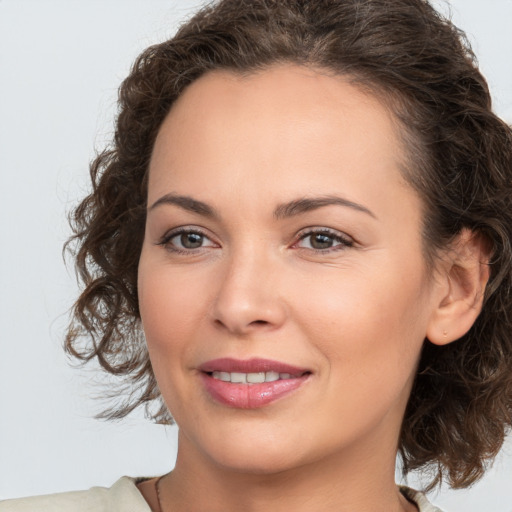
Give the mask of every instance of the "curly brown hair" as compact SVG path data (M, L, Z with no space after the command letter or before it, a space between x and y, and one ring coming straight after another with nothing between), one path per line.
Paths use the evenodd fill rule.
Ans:
M125 402L104 412L103 417L121 418L141 404L156 422L173 421L162 402L141 331L137 292L137 269L145 227L148 164L159 127L178 97L190 83L211 70L222 69L245 74L282 62L324 69L345 77L385 99L399 121L409 153L409 167L402 172L424 201L424 250L427 263L465 227L484 236L492 243L491 275L482 312L469 332L456 342L441 347L425 341L415 382L406 411L398 447L405 472L420 468L433 470L430 489L446 475L452 487L467 487L482 476L488 462L497 454L512 423L512 129L492 112L489 91L465 36L425 0L222 0L205 7L181 27L172 39L146 49L137 59L119 91L119 111L114 140L91 164L92 191L70 216L74 234L70 241L80 278L86 286L76 303L66 341L67 351L84 362L96 359L106 371L120 377L130 390Z

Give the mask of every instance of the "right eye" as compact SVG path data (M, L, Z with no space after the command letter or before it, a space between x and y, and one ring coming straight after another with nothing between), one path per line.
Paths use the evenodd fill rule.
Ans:
M208 238L205 234L200 231L191 229L179 229L171 232L165 235L158 245L162 245L169 250L176 252L183 253L189 252L207 247L216 247L216 244Z

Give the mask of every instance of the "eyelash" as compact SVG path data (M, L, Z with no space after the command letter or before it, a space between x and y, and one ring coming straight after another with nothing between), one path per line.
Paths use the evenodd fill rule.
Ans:
M298 249L305 249L320 254L324 254L337 251L341 251L354 246L354 242L351 238L336 231L326 228L309 228L306 230L299 234L299 240L292 246ZM323 249L316 249L312 247L307 248L297 247L300 242L316 235L323 235L329 237L334 242L340 243L339 245Z
M169 251L178 254L189 255L198 251L199 251L205 248L201 247L189 249L182 249L171 244L171 240L176 237L184 234L191 235L198 235L206 239L211 241L210 237L205 233L201 230L197 228L191 228L183 227L171 231L165 234L162 238L156 245L162 246Z
M318 254L325 254L346 249L354 246L354 241L347 236L344 236L338 232L327 228L309 228L305 231L299 233L297 242L292 245L292 248L303 250L313 251ZM184 234L189 235L198 235L214 244L206 233L197 228L192 228L182 227L165 234L162 238L156 245L162 246L168 250L176 254L190 255L210 246L203 246L195 248L182 249L170 243L172 239ZM309 237L317 236L318 235L323 235L338 243L339 245L322 249L298 247L298 244Z

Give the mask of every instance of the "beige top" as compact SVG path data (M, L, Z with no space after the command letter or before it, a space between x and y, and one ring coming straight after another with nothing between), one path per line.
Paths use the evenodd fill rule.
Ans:
M0 502L0 512L151 512L150 508L135 484L142 480L128 477L121 477L111 488L94 487L87 491L76 491L32 497L10 500ZM431 505L423 494L401 485L400 489L403 495L410 501L416 504L420 512L443 512L439 509Z

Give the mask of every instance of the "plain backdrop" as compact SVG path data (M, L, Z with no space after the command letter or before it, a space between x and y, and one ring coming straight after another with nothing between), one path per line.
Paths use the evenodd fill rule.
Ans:
M88 188L88 163L112 134L117 88L137 54L148 45L170 37L179 23L203 2L199 0L0 0L0 499L84 488L96 485L110 486L120 475L147 476L164 473L173 467L176 447L176 428L152 425L139 413L122 422L108 423L92 419L101 404L94 400L101 377L97 371L71 369L61 349L68 308L78 292L72 267L66 269L60 251L69 231L65 215ZM445 12L450 4L456 24L466 30L493 92L496 112L512 123L512 0L455 0L437 4ZM486 478L469 490L434 493L430 498L448 512L512 512L512 441L508 442ZM408 483L419 485L413 477Z

